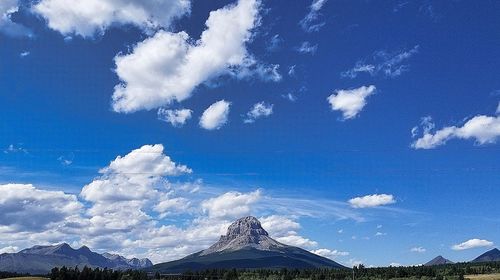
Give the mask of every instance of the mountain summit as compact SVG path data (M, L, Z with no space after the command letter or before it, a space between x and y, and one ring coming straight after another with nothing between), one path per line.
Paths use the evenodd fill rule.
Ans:
M496 248L493 249L488 251L479 256L473 260L471 261L474 262L481 262L496 261L500 261L500 250Z
M343 266L327 258L322 257L300 248L283 244L271 238L266 230L262 228L261 224L255 217L249 216L237 220L229 226L226 235L221 236L218 242L206 249L188 256L182 259L175 261L157 264L147 270L155 272L170 273L217 268L255 269L262 268L318 268L322 267L335 268L343 268Z
M259 221L254 217L249 216L249 217L240 218L234 222L228 227L227 234L220 237L219 241L207 249L200 252L200 256L206 255L218 252L229 251L235 251L247 248L253 248L259 250L264 250L271 251L280 249L287 246L281 243L280 243L269 237L269 234L262 227Z
M426 266L440 265L449 264L453 264L453 262L445 258L440 255L435 258L424 264Z

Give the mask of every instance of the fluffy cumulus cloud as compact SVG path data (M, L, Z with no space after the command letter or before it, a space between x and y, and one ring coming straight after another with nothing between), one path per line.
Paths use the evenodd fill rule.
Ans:
M202 128L209 130L215 130L219 129L223 126L228 122L228 117L231 103L224 100L219 101L214 103L207 108L203 113L200 119L199 124Z
M325 22L321 22L320 23L319 18L321 14L320 11L323 7L326 4L327 0L313 0L310 6L309 7L309 11L308 13L299 23L303 30L307 32L314 32L319 31L321 27L325 26Z
M355 118L361 111L365 106L367 102L366 98L374 94L375 94L376 88L373 84L369 86L363 86L358 88L352 89L337 90L331 95L327 99L331 106L331 109L335 111L341 111L343 115L344 120Z
M270 116L273 112L273 104L268 104L264 102L260 102L255 104L254 105L246 115L246 118L244 119L244 123L253 123L258 119Z
M0 186L0 235L12 232L28 232L43 231L51 227L69 222L79 215L83 205L78 201L76 196L65 193L61 191L49 191L39 189L29 184L6 184Z
M445 144L452 139L462 139L466 140L471 139L475 140L476 144L481 145L495 143L500 136L500 116L493 116L479 115L469 119L461 126L450 126L444 127L434 132L435 125L429 117L423 118L421 125L413 128L412 131L412 135L416 137L421 128L423 135L414 141L411 145L414 149L432 149Z
M99 171L102 175L83 187L80 196L93 205L86 211L89 217L87 229L88 243L98 246L102 246L108 241L99 241L103 234L109 236L109 233L122 234L136 231L138 227L146 226L152 219L150 212L152 210L163 216L176 209L176 205L172 203L173 195L163 193L167 188L166 177L191 173L191 169L183 165L176 164L168 156L163 153L164 149L163 145L146 145L123 156L119 156L106 167ZM115 238L119 240L120 236Z
M192 116L192 110L188 109L181 109L173 110L162 108L161 107L158 111L158 119L169 123L173 126L176 127L180 127L184 125Z
M269 216L260 218L261 223L263 228L267 230L270 235L278 241L282 243L294 246L309 248L314 248L318 246L318 243L315 241L299 235L298 231L301 227L299 223L297 222L291 217L279 215L273 215Z
M42 16L47 22L50 28L59 32L64 35L70 35L75 34L84 37L91 37L97 34L102 34L105 30L114 25L121 25L130 24L145 30L153 30L157 28L168 28L173 20L182 16L190 12L190 0L162 0L152 1L130 0L87 0L83 1L63 0L42 0L33 6L34 12Z
M240 0L234 5L230 5L215 11L211 12L206 22L206 28L202 33L199 40L194 40L185 32L173 33L162 30L157 32L154 36L137 44L129 54L120 54L115 57L116 72L121 82L115 86L112 98L112 106L115 111L128 113L143 109L147 110L168 105L175 101L180 102L190 97L194 89L201 84L224 75L240 78L246 78L253 73L258 76L275 81L282 78L277 72L277 65L269 66L262 66L247 50L246 45L251 40L254 28L259 24L259 14L260 0Z
M466 241L459 244L453 245L452 248L453 250L457 250L457 251L470 249L484 247L491 247L495 244L492 242L487 240L474 238Z
M348 202L352 207L357 208L371 208L386 205L392 204L396 202L393 195L387 194L375 194L371 195L367 195L362 197L356 197L349 200Z
M321 249L311 250L312 253L322 256L327 258L334 259L340 256L348 256L349 254L349 252L336 250L333 250L322 248Z
M251 213L252 206L261 199L261 191L258 190L253 192L248 193L232 192L228 192L222 195L217 197L211 198L202 202L201 206L204 212L207 213L210 218L225 219L234 219L240 217L245 216Z
M12 15L18 11L19 7L19 0L2 0L0 3L0 33L3 33L9 36L16 37L28 37L32 36L32 32L24 26L18 23L12 21Z
M407 50L402 50L397 52L377 51L373 56L373 63L367 63L363 61L358 61L353 68L350 69L341 73L341 77L348 78L355 78L361 73L366 73L372 76L381 75L390 78L394 78L399 76L405 72L409 70L409 65L404 63L413 56L418 53L419 48L418 44L412 48Z

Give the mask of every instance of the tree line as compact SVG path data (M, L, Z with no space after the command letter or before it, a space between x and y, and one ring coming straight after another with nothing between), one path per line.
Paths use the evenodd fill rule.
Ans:
M123 271L117 270L95 268L93 269L86 266L81 270L77 267L73 268L68 268L64 266L60 268L53 268L48 276L52 280L147 280L148 278L147 273L143 271L139 270L127 270Z
M367 268L362 265L356 266L352 269L246 269L239 270L233 269L214 269L176 274L147 273L141 270L128 270L122 271L116 270L84 267L80 270L78 267L72 268L63 267L59 268L53 268L49 274L45 276L53 280L142 280L151 279L174 280L285 280L349 280L353 279L358 280L414 279L427 280L464 280L464 275L475 274L483 274L500 273L500 262L485 262L483 263L462 263L432 266L387 267ZM28 275L0 271L0 278L19 277Z
M398 279L442 280L464 280L464 275L473 274L483 274L500 273L500 262L487 262L483 263L462 263L433 266L384 267L372 268L367 268L362 265L356 266L352 269L264 269L244 270L228 269L230 270L218 269L214 269L192 272L188 272L178 275L155 275L155 279L174 280L199 280L203 279L210 280L214 279L231 280L353 280L375 280Z

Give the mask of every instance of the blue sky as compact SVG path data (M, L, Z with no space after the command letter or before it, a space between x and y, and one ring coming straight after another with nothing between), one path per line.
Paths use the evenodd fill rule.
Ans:
M302 1L211 1L165 0L152 7L137 1L120 1L106 8L120 10L123 3L136 2L139 12L116 16L92 7L74 5L69 12L60 6L69 0L42 0L37 3L9 0L0 6L0 148L0 178L4 216L0 216L0 232L16 233L24 238L0 237L0 248L8 252L38 243L72 242L76 247L84 243L97 250L151 257L156 263L185 255L213 242L232 219L249 214L262 218L282 241L320 252L346 265L362 262L366 265L421 264L440 254L454 261L467 261L500 243L498 209L500 170L498 139L500 134L498 66L500 62L499 3L495 1ZM23 217L49 217L50 227L18 222L20 212ZM102 221L112 224L119 215L135 216L135 223L107 228ZM178 234L191 236L176 243L158 238ZM373 204L359 206L349 200L358 197ZM47 207L19 206L22 200ZM148 176L132 176L129 168L143 172ZM133 214L124 210L124 205L137 208ZM200 235L198 230L209 225L211 229ZM120 160L133 162L113 168ZM54 233L55 224L65 229ZM155 158L133 156L142 153Z

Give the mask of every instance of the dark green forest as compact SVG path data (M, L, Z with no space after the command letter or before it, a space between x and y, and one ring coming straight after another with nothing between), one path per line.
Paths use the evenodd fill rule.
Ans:
M58 268L53 268L50 274L45 276L53 280L140 280L153 279L176 280L200 280L204 279L209 280L217 279L226 280L307 280L349 280L353 279L366 280L398 279L445 280L459 280L464 279L464 275L500 273L500 262L485 262L483 263L461 263L444 265L432 266L389 267L371 268L365 268L363 265L357 266L352 269L280 269L234 270L215 269L193 272L186 272L182 274L149 274L144 271L138 270L133 270L119 271L115 270L85 267L81 269L64 267ZM7 272L0 272L0 278L5 278L23 276L27 275Z
M353 279L360 280L399 279L417 279L440 280L459 280L464 279L464 275L473 274L483 274L500 273L500 262L488 262L484 263L460 263L447 265L431 266L391 267L369 268L365 268L363 265L357 266L352 269L299 269L261 270L210 270L194 272L187 272L181 275L163 275L154 277L169 280L194 280L205 279L242 280L304 280L308 279L315 280L349 280Z

